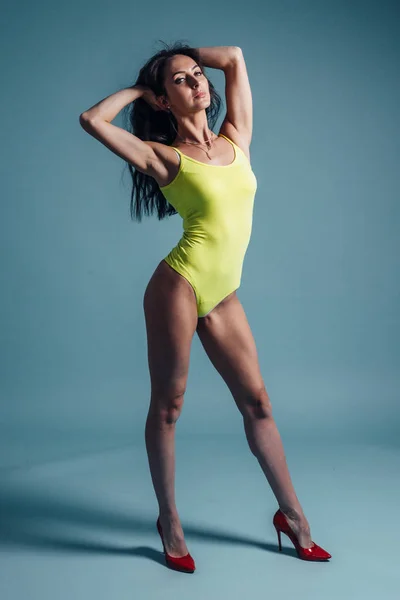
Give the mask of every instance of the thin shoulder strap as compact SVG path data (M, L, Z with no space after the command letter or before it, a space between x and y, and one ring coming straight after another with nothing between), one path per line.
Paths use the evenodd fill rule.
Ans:
M236 155L238 150L240 154L241 155L246 158L247 161L249 162L248 158L240 146L239 146L232 140L223 134L221 132L219 135L223 137L228 141L234 146L235 153Z
M169 146L172 148L177 152L180 159L181 161L182 159L182 155L181 151L177 148L173 146Z
M221 133L220 132L219 136L223 137L232 145L234 149L235 155L237 154L237 149L240 148L238 149L242 152L240 147L235 144L235 142L225 135Z
M218 134L218 135L223 137L229 141L229 142L233 143L232 140L225 135L221 133Z
M218 134L218 135L223 137L234 146L236 147L237 146L230 138L225 135L221 133Z

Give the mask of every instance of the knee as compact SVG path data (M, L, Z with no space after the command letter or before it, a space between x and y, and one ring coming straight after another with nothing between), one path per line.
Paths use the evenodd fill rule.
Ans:
M159 394L155 394L152 392L150 408L149 412L152 417L155 418L160 426L171 425L175 424L179 417L182 411L184 400L184 391L177 391L179 392L174 392Z
M244 404L244 408L245 416L252 419L266 419L272 417L272 405L268 394L264 386L260 389L246 395Z
M160 415L163 423L167 425L174 425L179 418L182 411L183 405L183 396L176 398L172 401L162 410Z

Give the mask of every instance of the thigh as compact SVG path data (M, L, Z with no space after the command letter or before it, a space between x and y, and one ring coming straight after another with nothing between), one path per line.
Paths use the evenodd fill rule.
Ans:
M167 399L184 393L187 380L191 345L198 321L196 300L189 283L162 260L152 276L145 290L143 301L146 325L148 358L152 395Z
M259 405L262 399L264 406L269 400L260 369L255 341L243 307L235 292L206 317L199 319L197 333L204 348L213 365L227 384L242 414Z

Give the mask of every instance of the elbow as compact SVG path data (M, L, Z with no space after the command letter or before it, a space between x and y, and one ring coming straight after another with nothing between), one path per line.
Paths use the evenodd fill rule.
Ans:
M89 116L87 112L83 112L79 117L79 122L81 126L86 132L91 133L94 131L94 121L93 117Z
M93 131L97 122L101 122L105 120L97 117L91 116L90 111L86 111L79 115L79 122L82 127L86 130L89 131Z
M82 127L85 127L90 120L90 119L87 112L84 112L80 114L79 118L79 122Z

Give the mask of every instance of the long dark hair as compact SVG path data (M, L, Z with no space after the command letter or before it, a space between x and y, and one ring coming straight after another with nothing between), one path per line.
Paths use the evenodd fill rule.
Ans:
M124 107L123 112L126 129L144 141L155 141L170 145L176 136L177 122L172 112L154 110L143 98L138 99ZM158 221L178 213L173 206L166 200L154 178L139 172L128 162L126 163L132 178L132 187L130 203L131 220L135 219L140 222L144 213L151 216L156 210ZM134 85L145 85L152 89L156 96L166 94L164 83L165 66L168 59L175 54L184 54L194 59L204 73L204 67L200 60L198 50L182 42L178 41L171 45L164 44L165 47L150 58L141 69ZM218 118L221 105L221 98L208 78L211 104L206 109L208 125L212 131Z

